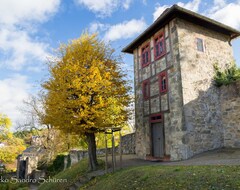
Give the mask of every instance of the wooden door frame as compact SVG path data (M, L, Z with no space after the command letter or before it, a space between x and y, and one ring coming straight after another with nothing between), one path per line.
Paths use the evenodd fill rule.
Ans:
M153 156L153 135L152 124L157 123L161 123L163 128L162 131L163 129L163 148L164 156L166 155L165 144L165 129L164 122L163 113L156 113L158 114L154 114L150 115L149 120L150 128L149 126L150 134L150 155ZM152 118L157 116L161 116L161 119L159 119L153 120Z

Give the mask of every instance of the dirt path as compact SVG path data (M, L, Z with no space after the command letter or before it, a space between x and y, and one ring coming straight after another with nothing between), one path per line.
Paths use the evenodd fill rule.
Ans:
M156 162L139 159L136 155L130 154L132 155L123 155L122 162L122 167L124 168L132 166L153 165L240 165L240 149L220 149L216 150L210 151L203 153L202 153L187 160L182 161L166 162ZM120 166L119 156L116 157L117 163L117 168L121 167ZM111 165L111 155L109 155L109 165Z

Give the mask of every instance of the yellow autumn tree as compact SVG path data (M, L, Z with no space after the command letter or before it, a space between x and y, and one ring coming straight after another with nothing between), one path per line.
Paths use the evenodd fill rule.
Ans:
M91 170L95 170L97 165L95 133L103 130L107 127L122 126L128 121L128 110L126 109L130 102L130 97L128 93L130 88L121 67L121 62L114 55L114 50L97 38L97 35L91 35L85 32L79 39L73 40L66 44L61 45L59 51L60 56L56 61L52 61L49 65L50 78L42 85L47 92L45 98L45 112L44 123L48 123L66 133L73 133L82 135L86 138L88 145L89 161Z
M18 154L22 153L22 151L26 148L22 139L16 138L11 131L11 120L5 115L0 113L0 143L2 143L2 145L0 148L0 161L6 164L9 164L14 163Z
M2 142L12 137L12 133L10 131L11 124L11 120L5 115L0 113L0 142Z

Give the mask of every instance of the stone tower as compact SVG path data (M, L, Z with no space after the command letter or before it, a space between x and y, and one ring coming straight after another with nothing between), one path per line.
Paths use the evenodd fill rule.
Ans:
M175 5L170 8L165 10L156 21L141 34L136 39L123 49L123 52L134 54L135 115L136 131L136 152L139 157L146 159L150 157L162 158L167 157L173 160L179 160L186 159L201 152L222 147L224 146L224 132L222 122L222 118L219 89L213 85L214 70L213 65L217 63L222 68L234 60L231 44L231 40L239 36L240 32L230 27L198 14Z

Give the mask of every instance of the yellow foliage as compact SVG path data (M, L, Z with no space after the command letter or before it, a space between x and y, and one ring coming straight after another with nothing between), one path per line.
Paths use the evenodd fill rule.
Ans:
M126 108L130 102L130 97L128 93L130 88L124 77L119 60L113 56L114 50L99 40L95 34L91 35L84 33L79 39L73 40L66 44L62 44L59 50L60 58L58 61L49 64L49 69L51 78L42 85L47 90L44 108L46 113L43 123L52 125L60 129L65 132L70 132L78 134L93 133L100 131L108 127L123 126L128 119L128 112Z
M11 125L11 121L6 115L0 114L0 132L1 130L0 137L0 142L4 144L4 146L2 147L0 147L0 160L4 162L5 163L12 163L15 161L18 154L22 153L22 151L26 148L22 139L17 138L12 135L14 134L10 131Z
M13 163L16 159L17 156L22 153L22 151L26 149L26 148L23 143L23 142L19 144L19 139L15 138L10 139L13 141L17 141L18 143L16 143L16 142L11 145L10 143L10 145L8 144L3 147L0 148L0 160L4 162L2 163Z
M9 118L5 115L0 113L0 142L1 142L9 138L12 138L12 133L10 132L11 122L10 118Z

